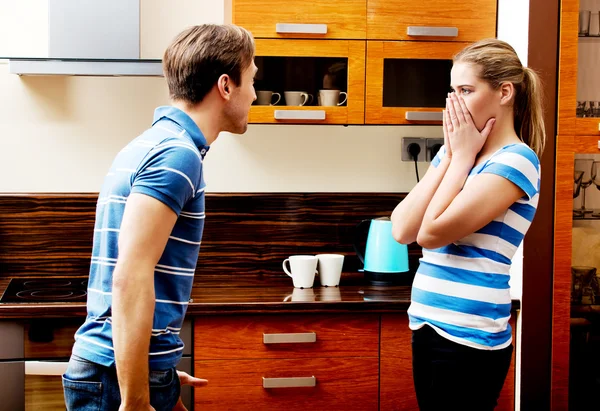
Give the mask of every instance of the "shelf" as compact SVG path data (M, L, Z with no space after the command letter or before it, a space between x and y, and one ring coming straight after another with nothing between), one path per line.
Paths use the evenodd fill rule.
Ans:
M585 213L584 215L580 215L575 213L573 213L573 220L600 220L600 209L594 209L593 208L592 213Z
M600 36L578 36L578 41L581 42L600 43Z

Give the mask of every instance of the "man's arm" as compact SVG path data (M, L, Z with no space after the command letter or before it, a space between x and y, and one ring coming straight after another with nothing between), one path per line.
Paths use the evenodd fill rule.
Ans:
M150 405L148 374L149 348L155 306L154 269L164 250L177 218L175 212L165 204L149 196L133 193L128 197L119 234L119 250L117 262L113 275L112 296L112 309L113 341L119 385L122 401L121 410L135 409L139 410L152 409Z

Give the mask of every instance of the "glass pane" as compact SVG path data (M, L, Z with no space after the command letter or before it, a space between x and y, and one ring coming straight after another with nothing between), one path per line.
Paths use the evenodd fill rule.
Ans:
M452 60L410 59L384 59L383 107L427 107L444 108L445 100L450 89L450 73L452 65Z
M579 24L577 90L576 117L600 117L600 76L598 76L598 66L600 63L600 0L580 0Z
M600 155L588 154L577 154L575 158L573 178L573 227L571 304L570 327L570 354L569 411L596 409L589 404L599 404L594 397L600 388Z
M255 60L258 70L255 80L255 88L258 100L254 104L263 105L286 105L295 106L304 105L308 106L327 105L346 105L346 95L348 84L348 58L292 57L256 57ZM329 90L320 94L320 90ZM270 92L279 94L271 95ZM322 102L320 96L324 96Z

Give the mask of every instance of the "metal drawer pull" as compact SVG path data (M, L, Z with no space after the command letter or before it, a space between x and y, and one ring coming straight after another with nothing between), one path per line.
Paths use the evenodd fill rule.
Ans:
M62 362L40 361L25 361L25 375L31 375L54 376L62 376L66 371L69 362Z
M316 333L313 332L309 333L295 333L273 334L263 334L263 343L266 344L294 343L312 343L316 342Z
M407 35L412 36L418 37L422 36L427 37L458 37L458 27L437 27L415 26L407 26Z
M316 379L314 375L310 377L305 377L283 378L267 378L263 377L263 388L287 388L310 387L316 387Z
M422 111L407 111L405 114L405 119L411 121L443 121L443 112L439 111L432 112Z
M302 24L280 23L276 23L276 33L289 34L299 33L304 34L327 34L327 24Z
M323 110L274 110L274 118L278 120L325 120L326 116L326 112Z

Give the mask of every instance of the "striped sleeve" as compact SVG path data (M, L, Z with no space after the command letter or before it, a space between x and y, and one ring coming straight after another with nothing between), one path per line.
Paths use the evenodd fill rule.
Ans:
M155 198L168 206L178 215L188 201L194 197L199 185L202 167L201 157L197 149L190 145L173 142L171 143L162 143L154 148L140 165L133 179L131 193L141 193Z
M539 192L540 178L540 165L538 157L529 147L524 144L516 144L507 148L497 155L491 158L480 173L485 173L496 174L509 180L522 190L530 200Z
M438 151L435 157L432 159L431 164L433 166L437 168L441 161L444 157L446 153L446 149L444 144Z

